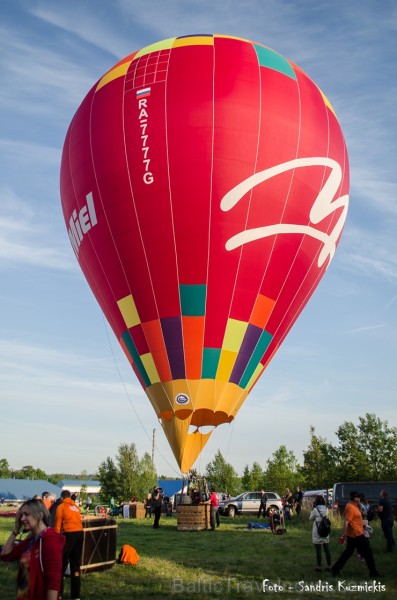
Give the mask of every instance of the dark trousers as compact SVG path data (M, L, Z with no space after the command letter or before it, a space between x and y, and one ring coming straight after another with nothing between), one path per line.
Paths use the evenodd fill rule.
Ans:
M395 543L392 530L393 526L393 518L388 519L382 520L382 528L387 545L387 551L390 552L394 549Z
M258 513L257 518L260 518L262 510L263 512L263 517L266 517L266 504L262 503L261 503L259 507L259 509Z
M338 574L349 559L353 554L355 550L365 559L369 570L370 577L376 577L378 575L369 541L362 535L355 537L351 537L347 536L347 542L346 547L336 562L332 567L332 573Z
M158 528L159 526L159 521L161 516L162 508L161 506L155 506L154 511L154 522L153 526L154 528Z
M82 552L84 535L84 531L77 531L75 532L64 532L63 534L66 539L63 554L63 576L69 562L70 564L71 599L75 599L80 598L80 589L81 585L80 568L82 557ZM63 595L63 579L62 584L61 595Z
M329 545L328 543L325 543L321 544L315 544L316 558L318 568L319 567L321 567L322 557L321 548L323 547L325 553L327 565L329 568L331 565L331 555Z
M217 525L219 528L220 522L219 511L217 506L211 506L210 509L210 523L211 529L215 529Z

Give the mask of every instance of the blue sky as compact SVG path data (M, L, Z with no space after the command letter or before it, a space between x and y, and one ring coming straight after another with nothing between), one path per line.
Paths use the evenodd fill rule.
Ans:
M191 33L218 33L236 35L268 45L303 68L329 97L344 131L350 158L351 180L350 208L342 240L331 265L304 312L241 409L234 424L220 427L212 436L195 466L202 472L218 448L241 474L245 465L258 461L262 465L282 443L300 459L309 442L309 427L313 424L317 434L335 443L335 431L346 419L358 423L358 417L372 411L393 426L397 425L397 217L396 120L397 4L392 0L301 0L218 0L71 0L65 1L3 0L0 7L0 396L1 423L0 458L6 458L14 469L29 464L51 472L94 472L105 457L114 456L120 443L135 443L140 456L152 448L152 431L156 429L156 466L159 474L174 476L180 472L153 411L106 322L78 266L65 229L59 197L59 170L62 146L69 122L89 88L116 62L133 51L158 40Z

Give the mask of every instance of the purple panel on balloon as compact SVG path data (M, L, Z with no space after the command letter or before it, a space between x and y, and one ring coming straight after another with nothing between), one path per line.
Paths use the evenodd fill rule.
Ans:
M172 317L160 319L162 329L170 367L173 379L178 379L185 378L185 368L183 344L181 317Z
M238 355L230 377L230 382L235 383L238 385L260 337L263 329L249 323Z

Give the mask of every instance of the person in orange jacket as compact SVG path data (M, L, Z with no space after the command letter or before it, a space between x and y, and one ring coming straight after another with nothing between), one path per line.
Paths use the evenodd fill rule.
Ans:
M46 491L45 490L42 494L42 501L47 509L49 512L53 503L53 500L50 493Z
M71 598L74 600L80 600L80 594L81 583L80 570L84 535L83 531L82 518L79 508L71 498L71 494L69 490L63 490L61 493L61 502L56 510L55 519L55 529L58 533L62 533L66 539L63 555L63 573L64 575L69 562L70 564Z

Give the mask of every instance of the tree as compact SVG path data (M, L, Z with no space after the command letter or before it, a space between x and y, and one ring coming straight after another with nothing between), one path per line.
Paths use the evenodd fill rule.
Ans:
M101 463L98 469L98 476L101 484L100 495L103 501L108 501L111 497L120 498L119 478L119 474L116 466L113 460L109 457L107 457L106 460Z
M0 478L10 478L12 473L8 463L7 459L3 458L1 459L0 460Z
M135 444L131 443L130 445L126 444L121 444L119 447L117 457L117 461L119 476L119 488L122 500L128 500L133 496L137 496L137 489L139 465L139 459Z
M119 446L115 462L109 457L99 465L98 474L101 485L101 491L100 493L102 500L107 502L111 498L117 498L119 502L128 500L134 495L138 501L143 501L149 490L155 485L157 478L149 453L145 453L142 459L140 460L134 443L129 445L124 443Z
M372 413L368 413L363 417L359 417L359 424L357 428L352 422L346 421L338 428L336 434L339 440L339 445L336 451L337 462L336 467L336 481L377 481L397 478L397 428L388 426L388 421L382 421Z
M235 470L231 464L227 463L219 450L218 449L213 461L207 464L206 469L206 477L211 485L216 488L217 491L228 493L233 496L239 493L241 486L239 478Z
M374 414L368 413L363 417L359 417L359 422L358 429L360 434L359 441L360 447L362 451L366 456L368 468L367 467L368 478L372 481L397 479L397 427L389 427L388 421L382 421Z
M307 449L303 454L304 459L304 463L301 471L305 484L308 489L327 489L333 485L334 481L334 468L336 457L336 452L333 446L324 439L315 435L315 428L310 425L310 443Z
M258 462L254 462L251 469L246 465L241 481L244 490L259 490L263 488L265 479L263 471Z
M84 481L82 485L81 485L79 497L80 496L81 503L85 504L87 497L87 485L85 481Z
M292 488L291 489L297 485L301 485L301 477L299 473L299 469L297 459L292 451L288 451L285 445L281 445L273 454L272 459L268 459L267 463L267 467L264 474L265 476L265 489L267 489L278 492L280 495L284 495L286 487Z
M47 480L55 485L59 484L58 483L66 478L64 473L56 473L47 476Z
M151 457L149 453L145 453L141 460L139 461L136 485L136 494L137 499L144 500L147 495L149 491L151 491L156 484L157 480L157 476Z
M47 476L45 472L39 468L35 468L30 465L26 465L20 469L13 472L13 476L17 479L29 479L46 480Z

